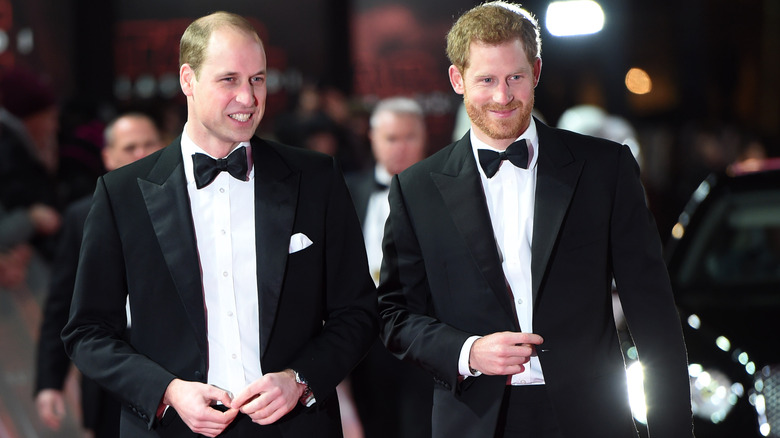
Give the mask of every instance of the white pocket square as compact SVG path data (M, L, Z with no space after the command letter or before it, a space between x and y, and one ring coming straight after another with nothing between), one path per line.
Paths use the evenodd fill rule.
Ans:
M289 254L291 254L302 250L308 247L314 243L303 233L297 233L291 236L289 247Z

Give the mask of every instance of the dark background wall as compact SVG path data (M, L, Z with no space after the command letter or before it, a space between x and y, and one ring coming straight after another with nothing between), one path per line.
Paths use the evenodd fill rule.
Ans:
M76 101L101 108L143 107L164 117L171 112L181 114L183 101L178 85L178 39L190 20L220 8L242 14L253 20L265 42L269 60L269 101L261 131L272 132L275 118L295 106L302 86L308 83L342 92L352 107L366 111L378 99L396 94L412 95L424 105L428 118L432 151L449 143L460 98L452 92L446 76L445 33L458 15L478 2L469 0L293 0L257 2L248 0L175 2L167 0L0 0L0 27L7 37L0 40L0 69L19 62L31 66L52 78L63 102ZM780 136L780 25L780 3L775 0L661 0L651 1L599 0L607 15L604 31L580 38L557 38L543 31L543 71L536 98L537 108L549 124L555 124L566 109L579 104L593 104L628 120L637 130L646 160L643 172L651 193L663 193L656 205L664 203L671 191L673 213L705 171L736 158L744 134L759 137L771 155L777 155ZM628 93L623 81L630 67L641 67L653 78L653 92L642 96ZM713 166L706 162L695 146L701 133L718 137L721 156ZM529 0L523 3L544 24L548 0Z
M326 83L368 100L396 93L420 95L433 112L452 112L448 102L453 97L446 79L447 62L444 53L444 36L454 17L477 2L468 0L289 0L278 2L193 0L185 3L160 0L0 0L0 28L7 32L9 46L0 56L0 67L25 61L56 79L64 98L76 95L98 100L117 101L152 97L173 98L179 93L165 81L177 73L177 44L181 31L191 19L221 8L253 18L269 48L269 64L281 74L277 93L294 92L303 79ZM567 40L544 33L543 74L537 100L538 108L553 121L569 106L587 101L634 119L650 118L709 119L742 124L778 136L780 90L776 84L780 66L776 53L780 45L780 4L771 0L718 0L644 1L600 0L607 15L606 29L594 36ZM623 76L630 66L642 66L654 77L655 92L641 97L630 95L622 85ZM20 31L33 30L35 47L28 53L20 53L14 42ZM549 1L529 0L523 4L544 22L544 13ZM157 85L147 90L137 80L152 77Z

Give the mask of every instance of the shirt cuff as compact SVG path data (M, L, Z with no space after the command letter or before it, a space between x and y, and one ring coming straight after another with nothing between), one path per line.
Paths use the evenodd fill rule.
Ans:
M156 413L156 417L158 421L162 419L170 406L165 404L161 402L158 408Z
M469 364L470 351L472 346L474 342L480 338L480 336L471 336L463 344L459 358L459 362L458 366L459 370L459 375L467 377L476 377L481 375L482 373L478 371L472 374Z

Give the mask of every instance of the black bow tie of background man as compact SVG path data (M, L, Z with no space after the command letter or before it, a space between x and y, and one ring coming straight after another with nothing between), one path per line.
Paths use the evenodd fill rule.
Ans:
M202 153L196 153L192 155L194 175L197 189L200 189L210 184L217 176L221 171L226 171L233 177L242 181L246 181L248 168L245 145L234 150L227 158L214 159Z
M497 152L487 149L478 149L478 155L480 164L484 171L487 178L492 178L497 172L503 160L508 160L514 165L521 168L526 169L528 165L529 156L527 143L527 139L521 139L509 145L505 151Z

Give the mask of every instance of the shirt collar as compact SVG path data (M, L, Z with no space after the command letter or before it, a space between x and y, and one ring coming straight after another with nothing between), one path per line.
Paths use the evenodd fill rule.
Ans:
M539 142L537 130L535 123L535 119L531 117L528 128L515 140L526 139L530 140L528 170L533 169L537 162L539 146ZM478 149L487 149L500 152L498 149L488 145L476 137L472 126L469 133L473 154L478 164L479 162L478 153ZM484 171L481 166L477 165L479 171L483 178L486 178Z
M389 187L392 180L392 176L382 164L376 164L374 172L374 178L376 182L384 185Z
M202 153L216 159L200 147L188 136L185 123L181 138L181 148L185 174L187 185L195 183L193 166L192 155L196 153ZM247 161L249 172L248 178L253 178L254 170L252 159L251 144L249 141L244 141L235 146L233 150L241 146L245 146L247 151Z

